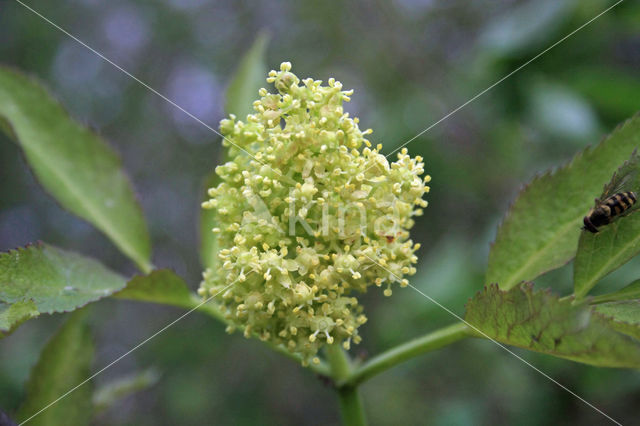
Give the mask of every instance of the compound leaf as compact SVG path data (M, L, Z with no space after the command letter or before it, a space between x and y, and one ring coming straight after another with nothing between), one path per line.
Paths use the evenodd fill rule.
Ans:
M636 299L640 299L640 280L636 280L623 288L615 292L601 295L593 297L590 301L591 304L597 303L601 303L617 301L626 300Z
M574 292L577 299L584 297L597 283L600 279L624 264L640 252L640 214L635 213L612 224L600 228L600 232L596 234L584 231L579 240L579 246L574 265Z
M521 282L531 280L548 271L564 265L575 256L583 218L592 206L594 198L602 193L603 186L617 169L640 144L640 115L636 115L618 127L613 133L592 149L586 149L565 166L536 178L522 191L511 207L499 228L489 256L489 263L485 283L498 283L502 289L509 290Z
M33 301L21 301L16 303L10 304L0 302L0 337L10 333L22 323L27 320L38 316L39 312Z
M467 304L465 320L479 331L479 335L492 339L498 342L584 363L604 367L617 367L640 368L640 342L638 336L623 330L618 321L608 314L588 305L574 305L572 298L561 299L547 290L534 290L532 284L523 284L505 292L496 285L485 287Z
M164 269L160 270L155 270L147 275L136 276L132 278L124 289L114 295L115 297L125 299L157 303L189 308L194 307L194 297L187 286L183 279L170 270Z
M144 271L150 270L150 240L145 222L129 181L122 170L121 162L112 149L95 134L69 117L67 113L41 85L19 73L0 66L0 130L4 130L18 143L37 178L47 191L51 193L64 208L91 223L108 236L121 251L128 256Z
M43 350L37 363L31 373L27 386L27 398L18 413L17 418L22 422L26 422L30 425L63 426L72 426L89 425L93 412L92 398L92 388L91 383L84 384L65 396L65 394L88 378L91 374L90 369L94 351L90 329L84 320L86 313L86 308L73 313L58 332L47 344Z
M595 310L611 318L613 327L620 332L633 336L637 339L640 339L640 299L629 300L600 304L595 306Z
M40 243L0 254L0 327L1 331L9 331L23 321L37 316L42 313L48 313L72 311L86 304L108 296L121 289L127 284L125 279L95 260L42 243Z
M620 218L613 223L599 228L599 232L595 234L584 230L580 236L574 267L574 293L577 299L584 297L596 284L600 279L621 266L640 252L640 215L634 213ZM605 188L605 192L599 199L603 201L610 196L618 192L629 191L640 193L640 186L639 181L640 158L635 151L629 160L619 168ZM636 204L627 212L636 207L640 204Z

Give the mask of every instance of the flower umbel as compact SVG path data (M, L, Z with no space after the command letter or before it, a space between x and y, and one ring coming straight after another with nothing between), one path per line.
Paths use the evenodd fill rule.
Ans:
M349 101L352 91L344 91L340 82L330 79L325 87L320 80L300 79L291 72L291 64L284 62L278 71L271 71L267 79L278 91L274 94L260 88L261 99L254 102L254 114L248 115L245 123L233 115L219 124L222 134L234 143L223 142L228 148L230 161L216 168L222 183L208 191L211 198L202 207L217 210L219 259L216 268L206 270L199 293L205 297L236 281L220 298L214 299L232 326L243 328L245 336L254 336L285 346L308 362L323 345L341 343L347 350L351 343L359 343L358 327L367 321L355 295L373 285L385 287L384 294L390 296L395 283L405 287L408 283L404 276L415 274L416 250L420 247L409 239L409 230L427 202L421 198L429 189L430 177L420 178L424 171L421 157L410 158L404 149L392 164L365 138L372 130L360 131L357 119L344 112L342 102Z

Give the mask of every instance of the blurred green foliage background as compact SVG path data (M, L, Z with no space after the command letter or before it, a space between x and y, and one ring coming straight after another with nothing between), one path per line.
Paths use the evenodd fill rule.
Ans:
M262 30L271 35L267 58L270 68L291 60L295 74L327 80L331 75L356 91L346 109L360 118L362 128L373 127L372 140L390 152L612 4L603 0L492 0L483 2L422 0L335 1L77 0L28 0L29 5L215 128L223 116L225 90L241 57ZM410 154L423 156L433 180L429 206L413 231L413 240L422 243L420 266L412 284L461 315L467 298L480 289L490 243L501 217L521 185L537 173L562 163L640 109L640 4L627 0L466 107L409 143ZM218 163L221 152L220 138L12 0L0 1L0 61L39 77L76 118L96 129L120 152L150 222L156 266L172 268L197 288L201 269L197 254L199 202L202 180ZM336 424L339 418L333 392L311 374L255 341L224 333L223 325L194 313L98 377L97 385L153 365L162 375L158 385L123 400L98 416L97 425L296 424ZM362 389L368 416L373 425L400 424L600 424L605 418L489 341L466 341L409 362L368 382ZM0 249L5 250L38 240L90 254L123 273L134 274L134 267L96 230L62 210L35 182L16 145L0 134ZM364 297L369 321L363 328L363 343L351 351L362 358L453 321L450 315L408 288L386 299L376 290ZM600 369L518 350L521 356L625 425L635 423L640 402L640 373ZM96 371L181 314L177 309L107 299L95 305L92 318L97 346ZM29 322L0 343L0 408L13 413L22 398L22 387L39 351L63 317L54 315ZM619 287L638 277L639 262L632 262L608 278L602 292ZM537 284L570 293L570 266L543 276Z

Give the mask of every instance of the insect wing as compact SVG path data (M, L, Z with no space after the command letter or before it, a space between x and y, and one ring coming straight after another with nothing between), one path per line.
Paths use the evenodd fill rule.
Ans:
M637 152L637 150L634 150L629 160L626 161L614 174L610 182L605 185L603 193L600 198L596 200L596 206L604 202L608 198L617 193L632 191L637 194L640 193L640 174L638 173L640 168L640 157ZM637 208L637 205L632 206Z

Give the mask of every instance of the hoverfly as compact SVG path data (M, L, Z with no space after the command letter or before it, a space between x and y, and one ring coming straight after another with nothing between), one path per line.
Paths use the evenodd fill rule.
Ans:
M595 233L599 232L599 228L608 224L619 218L627 215L636 210L640 203L636 204L638 196L636 185L636 181L640 159L634 150L630 160L623 164L613 176L611 181L605 188L603 195L599 198L595 200L595 205L583 219L584 226L582 229Z

